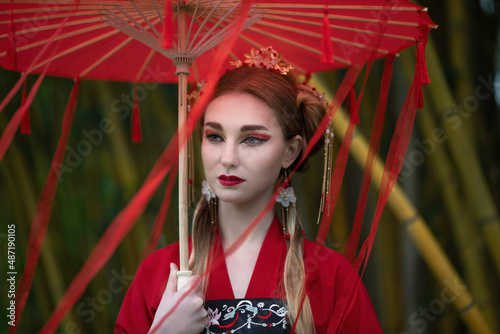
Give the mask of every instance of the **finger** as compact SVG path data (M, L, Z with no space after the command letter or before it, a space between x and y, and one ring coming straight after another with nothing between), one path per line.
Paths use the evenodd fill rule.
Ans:
M173 295L177 290L177 274L176 274L178 270L177 266L173 263L171 263L170 266L170 272L167 284L165 289L164 296L165 294L167 298Z
M189 278L186 284L180 291L196 291L201 281L201 279L199 275L194 275L190 277Z
M196 291L196 295L202 299L204 302L205 296L205 294L204 293L200 291Z

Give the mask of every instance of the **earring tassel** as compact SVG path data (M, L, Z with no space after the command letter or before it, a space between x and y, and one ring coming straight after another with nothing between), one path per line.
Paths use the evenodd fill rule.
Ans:
M324 167L323 178L320 203L317 224L319 224L326 206L329 211L329 204L330 206L329 197L329 191L331 179L333 163L333 140L334 136L333 131L332 124L331 122L324 134L325 138L324 155Z

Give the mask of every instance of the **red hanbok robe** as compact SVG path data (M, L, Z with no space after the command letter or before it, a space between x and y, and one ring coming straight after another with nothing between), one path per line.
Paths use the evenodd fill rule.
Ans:
M270 226L262 246L244 299L235 299L233 293L225 261L220 261L210 274L205 303L211 324L203 333L289 333L291 325L288 321L285 301L280 299L278 291L282 284L283 267L287 249L283 236L281 223L276 217ZM366 290L354 271L350 262L337 252L310 241L304 239L304 259L307 281L307 290L317 333L365 333L376 334L382 332L372 304ZM179 265L179 249L177 243L155 252L141 264L123 302L115 327L115 333L139 334L148 332L164 291L169 274L169 264L173 262ZM214 257L224 259L224 253L219 239L216 243ZM358 284L357 294L353 292Z

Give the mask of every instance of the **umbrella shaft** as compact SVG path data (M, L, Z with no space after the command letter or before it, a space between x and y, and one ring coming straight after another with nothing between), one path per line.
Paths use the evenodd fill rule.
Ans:
M187 104L186 100L187 92L187 74L181 73L178 77L179 80L178 115L179 152L179 236L180 258L180 271L188 270L188 208L187 202L188 198L188 176L187 170L188 168L186 142L187 144L186 132Z

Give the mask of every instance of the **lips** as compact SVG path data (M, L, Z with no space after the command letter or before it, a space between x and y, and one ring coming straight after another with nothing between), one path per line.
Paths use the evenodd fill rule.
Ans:
M218 178L220 184L224 186L234 186L243 182L244 182L244 180L238 177L231 175L230 176L224 175L220 175Z

